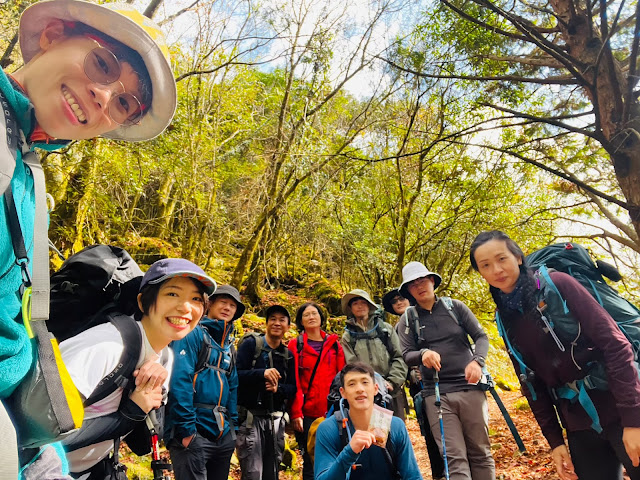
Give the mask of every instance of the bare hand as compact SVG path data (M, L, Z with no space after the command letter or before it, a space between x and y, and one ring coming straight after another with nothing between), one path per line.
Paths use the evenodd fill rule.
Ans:
M129 398L140 407L147 415L152 410L161 406L163 398L162 389L162 385L160 385L147 392L147 389L141 390L137 389L132 392Z
M465 378L469 384L477 384L480 380L482 376L482 369L478 363L474 359L465 367Z
M183 438L181 442L183 446L183 447L188 448L192 441L194 437L194 435L190 435L190 436Z
M394 387L393 386L390 382L385 380L385 384L388 392L394 391Z
M276 384L276 386L279 380L280 380L281 376L277 369L275 368L268 368L270 369L266 369L264 373L264 377L267 383Z
M625 427L623 430L623 434L622 438L625 449L627 454L631 460L634 467L638 467L640 464L640 428L632 427Z
M561 480L577 480L578 476L576 475L570 455L566 446L563 444L553 449L552 454L552 458L559 476Z
M426 350L422 356L422 363L425 367L434 369L439 372L441 368L441 359L440 354L435 351L431 350Z
M375 441L375 435L368 431L356 430L353 435L349 444L354 452L354 453L359 454L363 450L370 447Z
M298 432L303 432L303 417L293 418L292 423L293 429Z
M265 387L266 391L274 393L277 392L278 388L278 382L274 383L272 383L268 381L265 382Z
M149 360L133 373L135 380L136 390L145 390L150 391L159 386L163 385L168 377L169 373L162 365L153 360Z

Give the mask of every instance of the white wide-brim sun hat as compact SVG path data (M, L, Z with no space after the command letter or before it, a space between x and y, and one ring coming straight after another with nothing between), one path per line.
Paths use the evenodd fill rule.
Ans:
M151 106L138 125L124 126L103 134L104 137L130 141L140 141L152 139L161 133L169 124L176 110L177 100L176 84L169 60L169 53L163 33L155 23L128 4L119 3L100 5L81 0L46 0L31 5L22 14L19 28L20 46L24 62L28 63L40 50L40 38L42 32L52 20L74 21L83 23L109 36L136 51L142 58L151 79L152 97Z

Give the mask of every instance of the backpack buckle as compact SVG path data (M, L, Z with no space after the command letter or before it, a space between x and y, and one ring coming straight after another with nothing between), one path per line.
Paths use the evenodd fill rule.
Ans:
M16 258L15 264L20 267L21 271L22 280L22 284L20 287L20 295L22 296L26 288L32 287L32 278L28 268L29 263L27 258L19 258L21 259Z

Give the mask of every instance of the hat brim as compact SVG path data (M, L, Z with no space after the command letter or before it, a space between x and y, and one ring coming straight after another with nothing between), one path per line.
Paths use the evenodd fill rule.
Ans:
M142 141L152 139L161 133L169 124L175 112L177 104L177 93L175 80L169 63L162 51L146 30L134 21L123 14L100 5L80 0L51 0L36 3L27 8L22 14L20 22L20 46L24 62L28 63L40 50L40 41L41 33L52 20L57 19L81 22L111 37L139 53L148 71L152 85L152 99L150 107L138 125L124 126L101 135L107 138L131 141Z
M234 300L236 304L237 308L235 313L232 320L236 320L243 316L246 310L246 306L240 301L232 294L224 291L220 291L216 290L210 297L221 296L226 296Z
M407 298L408 289L408 285L413 281L419 278L428 277L432 277L434 280L434 290L438 288L442 281L442 279L440 275L434 272L427 272L427 274L421 273L416 274L404 280L399 288L400 293Z
M196 272L186 271L179 271L177 272L173 272L148 282L150 284L158 284L163 282L168 279L176 277L191 278L198 281L203 284L205 288L205 292L207 295L211 295L215 293L217 286L216 282L210 277Z
M400 296L404 298L399 289L399 287L388 292L384 295L382 299L382 303L384 310L392 315L398 315L393 308L392 301L396 296Z
M378 306L363 296L359 294L347 293L342 297L341 302L342 311L347 317L351 316L352 312L349 304L352 299L357 298L361 298L366 301L369 305L369 312L374 311L378 309Z

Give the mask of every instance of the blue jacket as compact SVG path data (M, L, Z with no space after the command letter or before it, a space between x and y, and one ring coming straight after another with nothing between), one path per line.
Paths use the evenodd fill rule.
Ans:
M337 419L332 416L323 421L318 427L316 434L314 471L316 480L344 480L348 471L352 468L353 463L360 465L350 474L350 480L366 479L375 478L379 480L390 480L394 478L383 452L380 447L374 445L358 454L353 451L349 444L343 446ZM400 476L404 480L422 480L410 439L403 421L397 417L393 417L387 446L390 450ZM353 426L350 421L348 425L353 435Z
M4 196L0 194L0 399L8 397L24 377L32 364L33 356L31 345L22 322L19 290L22 284L21 268L16 265L8 224ZM11 186L18 213L24 239L30 262L33 255L33 234L35 211L35 198L33 178L29 167L22 162L22 153L18 151L18 159L11 175ZM35 125L33 106L19 87L15 86L0 69L0 88L14 113L19 127L28 139L33 132ZM31 144L30 149L35 147L51 150L59 148L67 142L57 142L53 144ZM3 172L8 173L4 167L13 164L13 157L0 159ZM0 142L6 142L6 132L0 132Z
M205 317L194 330L181 340L172 342L171 347L174 352L174 361L166 410L164 437L167 442L172 438L180 440L197 432L210 439L222 438L233 429L237 430L237 400L238 378L230 338L233 328L233 323L227 323ZM212 347L208 362L213 368L205 368L195 376L195 370L200 350L204 343L204 334L210 337ZM221 429L211 406L218 406L226 408L226 415L221 415ZM209 409L195 404L210 405Z

